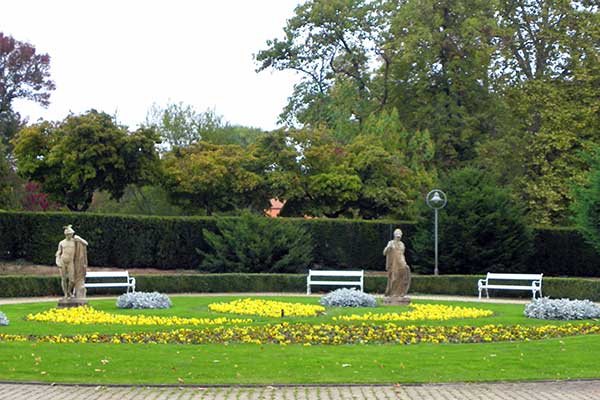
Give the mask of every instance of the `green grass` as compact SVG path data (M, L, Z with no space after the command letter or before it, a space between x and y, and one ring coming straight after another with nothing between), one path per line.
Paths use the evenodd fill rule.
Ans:
M358 345L326 346L231 344L227 345L87 344L0 343L0 380L106 384L111 383L156 384L349 383L416 383L437 382L600 378L600 366L596 358L600 351L600 336L591 335L538 341L476 344ZM113 333L140 330L162 330L166 327L142 327L56 324L24 321L25 315L55 307L54 303L3 305L0 309L10 318L11 324L0 328L0 333L37 334ZM224 315L209 312L207 307L210 302L233 300L236 296L202 297L173 297L173 308L168 310L121 310L116 308L114 300L91 300L91 306L104 311L127 314L177 315L184 317L212 317ZM440 303L492 309L495 316L485 318L439 322L425 321L416 323L424 325L479 325L492 324L515 325L542 325L563 323L528 319L523 316L523 305L479 303ZM299 321L317 323L329 322L332 316L368 311L384 312L400 311L400 306L374 309L329 309L327 315L313 318L284 318L289 322ZM319 299L311 297L268 297L275 300L316 303ZM279 322L275 319L251 317L258 324Z

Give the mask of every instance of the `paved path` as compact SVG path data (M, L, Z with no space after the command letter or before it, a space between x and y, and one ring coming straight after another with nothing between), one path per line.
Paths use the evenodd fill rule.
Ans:
M600 398L600 380L584 381L535 382L519 383L448 384L424 385L380 386L285 386L281 387L265 386L241 387L195 387L83 386L18 384L0 384L0 400L107 400L111 399L122 400L134 399L145 400L189 400L196 399L235 400L343 400L347 399L384 400L474 400L478 399L495 400L596 400Z

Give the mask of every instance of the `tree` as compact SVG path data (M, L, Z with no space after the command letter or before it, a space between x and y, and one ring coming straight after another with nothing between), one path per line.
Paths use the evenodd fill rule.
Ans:
M163 143L163 150L167 151L174 147L186 147L201 140L215 144L235 144L246 147L255 141L264 133L261 129L229 124L221 115L209 109L203 112L196 111L195 107L181 103L169 103L164 107L154 104L148 112L145 125L153 127L160 133Z
M212 110L207 110L204 112L197 112L193 106L180 103L169 103L164 107L154 104L148 112L146 119L146 125L155 128L161 136L163 144L170 148L175 147L186 147L201 140L204 132L213 130L223 126L222 117Z
M261 210L268 208L268 197L260 163L252 152L238 145L217 145L201 141L187 147L175 148L164 156L163 161L165 176L163 184L173 202L188 212L210 215L216 212L228 212L246 208Z
M210 250L205 252L199 251L203 258L201 265L202 270L210 272L237 272L254 273L258 272L279 273L304 273L313 260L313 240L309 232L299 224L292 223L263 216L256 216L246 212L242 214L240 218L216 217L217 231L213 233L203 228L203 236Z
M504 178L504 182L513 186L520 199L526 204L535 222L545 224L564 224L570 221L570 205L573 200L572 186L583 184L589 165L579 154L590 152L593 146L600 141L597 99L600 95L600 52L597 45L600 40L600 15L594 2L537 1L529 0L521 1L507 0L501 3L497 44L498 51L493 70L495 79L502 83L500 88L505 100L504 114L509 118L508 128L488 142L480 145L478 163L488 169L498 171Z
M12 101L17 98L34 101L44 106L48 106L51 91L55 89L55 84L50 78L50 56L46 54L38 54L34 46L28 43L19 41L0 32L0 127L3 141L5 145L16 131L15 129L9 129L14 126L14 121L19 121L18 115L12 109Z
M435 175L424 171L426 160L434 157L431 142L417 143L418 134L412 135L407 134L390 145L375 131L370 135L359 135L346 145L336 140L330 130L304 130L279 131L268 135L259 140L256 154L262 161L267 184L272 196L286 201L281 212L281 216L323 216L334 218L341 216L373 219L391 215L405 217L411 216L413 202L421 195L423 182ZM375 125L370 119L365 126ZM420 158L423 151L427 154L424 158Z
M86 211L91 203L95 190L104 190L110 193L113 198L120 199L127 184L148 182L154 180L158 172L159 160L154 146L160 141L154 129L143 128L131 133L127 132L126 128L116 125L112 117L104 113L92 110L84 114L77 116L71 115L59 123L42 122L22 129L13 140L19 173L28 179L40 183L44 192L48 193L51 199L66 205L71 211Z
M390 54L386 46L388 42L387 30L389 26L389 17L393 12L395 2L388 1L342 0L327 1L323 0L312 0L299 5L295 11L295 16L289 19L284 30L284 38L267 41L268 48L257 53L256 60L259 64L258 72L272 67L277 70L293 70L302 73L304 79L296 86L288 104L280 119L292 126L297 124L315 127L323 125L333 130L339 139L348 138L351 133L344 129L355 120L358 125L373 111L382 109L388 101L387 80L373 82L373 72L381 68L384 79L389 68Z
M515 203L509 191L498 186L495 180L490 174L471 167L467 167L453 171L443 179L440 186L447 193L448 202L445 208L440 211L439 234L439 256L440 272L450 274L480 274L488 271L501 272L526 272L528 259L532 250L532 233L525 217L524 209ZM433 273L433 235L432 210L423 205L422 214L411 246L417 273Z
M575 220L587 241L592 244L598 253L600 253L600 148L596 148L593 154L593 156L589 157L593 167L587 175L588 181L583 185L576 191L576 200L573 205Z
M493 42L496 25L494 3L487 0L424 0L420 1L406 1L400 8L390 27L394 38L395 57L390 68L390 80L395 83L390 87L393 103L398 110L400 119L409 131L430 131L436 147L436 159L439 167L454 168L475 157L474 145L498 130L497 104L499 100L488 72L495 49Z

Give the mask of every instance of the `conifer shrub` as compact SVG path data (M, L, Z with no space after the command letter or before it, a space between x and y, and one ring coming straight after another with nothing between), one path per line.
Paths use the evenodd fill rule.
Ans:
M203 237L208 246L209 251L197 250L202 257L200 269L209 272L242 272L293 273L306 272L313 260L313 241L311 235L301 225L279 219L255 216L249 213L245 213L239 218L216 217L216 233L203 228Z
M527 223L524 209L513 200L509 191L498 186L491 176L478 169L467 167L453 172L442 181L441 188L447 194L447 206L439 211L439 232L438 236L439 252L439 269L441 274L481 274L489 271L498 272L539 272L529 271L527 262L533 249L532 230ZM412 264L418 273L431 274L434 268L434 241L433 210L424 206L415 237L410 242L413 257Z

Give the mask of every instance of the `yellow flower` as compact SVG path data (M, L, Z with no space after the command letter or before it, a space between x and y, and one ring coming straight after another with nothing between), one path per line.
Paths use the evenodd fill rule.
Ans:
M216 312L264 316L278 318L288 316L314 316L325 312L325 308L318 305L310 305L298 303L291 303L276 301L253 299L247 298L224 303L213 303L208 306L209 310Z
M430 304L416 304L411 306L411 311L400 313L377 313L355 314L346 316L334 317L333 320L354 321L406 321L429 320L446 320L460 318L478 318L492 315L493 311L466 307L451 306Z
M48 322L56 322L72 324L106 324L137 325L164 325L168 326L177 325L211 325L234 324L249 323L253 320L247 319L211 318L186 318L174 316L167 317L142 315L130 315L112 314L107 312L96 310L88 305L83 307L65 308L60 309L56 308L45 311L40 313L27 315L26 319L31 321Z

